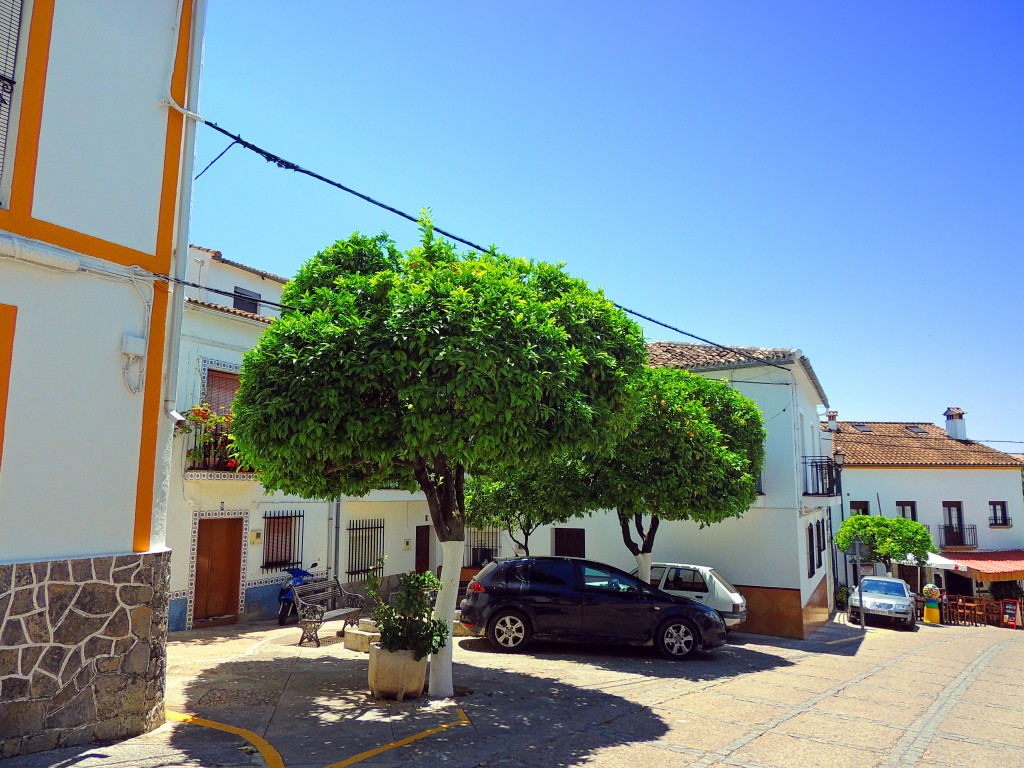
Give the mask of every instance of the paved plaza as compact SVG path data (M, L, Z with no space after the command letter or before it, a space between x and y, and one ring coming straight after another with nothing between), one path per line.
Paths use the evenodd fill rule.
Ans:
M665 662L650 649L538 644L526 655L511 656L494 653L483 639L455 638L455 699L393 703L375 701L366 691L367 657L333 642L318 648L297 648L299 628L262 624L174 634L169 644L168 723L153 733L111 746L69 749L0 761L2 768L133 766L259 766L295 768L422 766L540 768L571 766L802 768L1024 766L1024 697L1019 688L1024 671L1024 633L991 627L921 626L917 633L870 626L864 635L840 616L806 642L735 633L729 645L686 662Z

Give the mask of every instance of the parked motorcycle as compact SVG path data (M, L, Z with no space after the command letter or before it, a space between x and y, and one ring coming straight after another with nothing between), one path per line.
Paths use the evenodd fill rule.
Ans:
M291 615L297 614L297 609L293 587L305 583L314 577L311 572L300 567L284 569L290 575L282 583L279 594L279 608L278 619L279 625L285 625ZM309 568L315 569L319 563L313 562Z

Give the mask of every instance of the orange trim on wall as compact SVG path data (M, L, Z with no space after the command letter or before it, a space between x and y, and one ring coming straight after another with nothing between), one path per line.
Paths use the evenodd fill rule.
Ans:
M140 444L133 546L135 552L149 551L151 542L155 471L160 421L162 417L162 380L169 288L166 283L155 283L146 368L147 384L144 391L143 416ZM158 222L156 249L156 269L168 273L172 267L179 183L190 183L190 179L180 179L184 117L178 111L168 108L168 121L165 144L164 173ZM180 104L184 101L192 39L193 1L183 2L171 85L171 98Z
M157 251L155 255L72 230L50 222L34 219L32 215L44 97L54 16L55 0L36 0L30 23L24 82L9 210L0 210L0 229L123 266L141 265L154 272L165 273L170 266L170 247ZM164 199L170 194L173 220L173 202L177 188L182 119L178 113L169 110L167 143L165 150L164 178L157 232L166 217ZM179 66L181 43L180 34L175 66ZM191 4L183 15L191 20ZM186 29L184 36L187 42L189 34Z
M17 308L10 305L0 304L0 467L2 467L4 441L9 385L12 369L13 347Z

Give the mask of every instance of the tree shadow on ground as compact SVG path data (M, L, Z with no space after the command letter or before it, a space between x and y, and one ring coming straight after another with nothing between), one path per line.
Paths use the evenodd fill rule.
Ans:
M566 643L534 641L522 656L545 662L563 661L661 680L666 679L684 680L696 683L726 680L741 674L789 666L793 663L784 657L761 648L746 648L730 644L707 651L697 651L685 660L673 660L662 657L653 647L588 643ZM465 638L458 642L462 650L476 654L490 654L500 659L508 657L496 649L484 638Z
M606 691L576 686L546 676L460 663L454 665L455 700L419 699L400 703L374 699L367 690L367 656L322 655L230 660L200 671L183 687L184 709L197 717L246 729L266 739L283 757L286 766L326 766L445 725L445 729L371 757L375 768L386 766L571 765L586 761L594 752L659 738L669 730L667 724L647 707ZM189 757L203 739L203 727L188 725L176 728L170 745ZM615 721L628 716L628 723L616 729ZM468 724L462 722L460 709L466 714Z

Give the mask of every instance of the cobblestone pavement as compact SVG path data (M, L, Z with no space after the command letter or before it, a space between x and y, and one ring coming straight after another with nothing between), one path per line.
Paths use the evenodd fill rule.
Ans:
M172 635L169 645L168 711L203 718L204 725L176 720L151 734L111 746L64 750L0 761L2 768L129 766L284 766L291 768L425 766L536 768L552 766L742 768L884 767L963 768L967 766L1024 767L1024 702L1018 685L1024 670L1024 633L990 627L922 626L912 633L871 625L865 635L839 617L806 642L735 633L729 645L685 662L665 662L650 649L538 644L526 655L494 654L484 640L455 638L455 699L392 703L376 701L366 693L366 657L333 642L319 649L295 647L299 629L265 624Z

